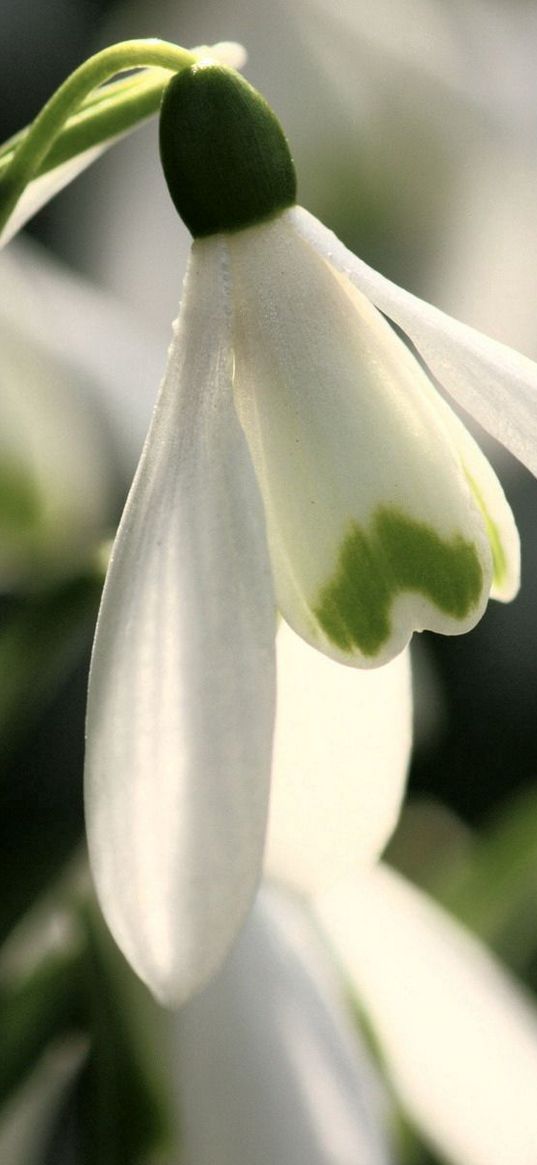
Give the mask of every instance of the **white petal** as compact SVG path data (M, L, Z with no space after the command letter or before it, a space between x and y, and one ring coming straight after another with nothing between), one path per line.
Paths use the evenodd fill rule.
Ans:
M463 1165L535 1165L537 1138L537 1013L521 991L479 942L419 891L387 868L379 868L326 894L317 904L320 920L379 1038L384 1060L404 1105L425 1136L452 1162Z
M247 63L248 55L245 47L238 42L230 41L221 41L209 47L209 55L214 59L220 63L236 70L242 69ZM194 54L199 51L195 48L191 50Z
M24 191L0 233L0 247L5 246L30 218L67 185L94 162L113 143L114 137L102 144L88 149L31 181Z
M363 1046L346 1018L338 984L319 941L304 916L287 902L266 895L260 898L223 970L207 989L180 1012L176 1021L176 1067L185 1165L346 1165L386 1165L392 1159L387 1146L386 1119L380 1089Z
M213 238L194 245L180 316L155 416L117 538L102 603L91 670L87 733L87 823L91 862L103 910L114 936L136 970L163 1002L178 1003L205 982L215 970L244 918L257 886L265 826L274 704L274 608L260 499L245 441L232 402L225 245Z
M404 789L412 737L412 712L410 662L407 651L381 669L364 671L345 668L308 646L283 623L277 637L278 693L268 845L266 864L269 873L304 893L316 893L374 860L383 848L395 826Z
M456 320L394 284L353 255L332 233L301 207L287 213L300 235L310 243L407 334L439 383L487 430L535 474L537 474L537 365L523 355Z
M491 556L482 516L472 496L460 458L439 413L430 384L413 356L376 309L298 236L288 212L272 222L234 235L230 244L234 284L235 322L235 395L264 496L278 604L285 618L305 639L337 658L369 667L384 663L403 649L413 631L427 627L451 635L473 627L484 610L490 588Z

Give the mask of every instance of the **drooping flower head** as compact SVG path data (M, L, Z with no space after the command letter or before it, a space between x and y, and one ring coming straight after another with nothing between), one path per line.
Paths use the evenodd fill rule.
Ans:
M427 627L450 634L469 629L481 615L493 585L498 597L511 597L518 584L518 548L515 528L500 487L472 440L445 406L411 354L371 304L300 235L301 212L294 208L297 186L286 140L268 107L241 77L219 66L202 64L179 75L166 90L161 115L162 158L172 197L207 265L217 237L225 234L234 363L233 396L247 439L263 497L278 606L289 623L311 643L347 662L376 665L399 653L414 631Z
M523 404L536 384L536 366L408 296L368 270L295 202L295 173L285 137L269 107L239 75L208 60L181 71L166 89L161 114L161 156L172 199L195 238L166 374L143 455L121 523L104 593L93 658L88 709L87 807L90 854L103 908L118 943L161 1000L177 1003L208 979L222 960L251 902L259 878L267 807L274 708L274 643L277 608L299 636L337 660L366 668L385 663L401 652L414 632L427 628L449 634L468 631L482 615L490 593L507 600L518 588L518 539L512 515L494 473L469 434L432 385L425 371L363 291L407 330L435 375L452 392L481 394L485 378L494 407L516 381Z

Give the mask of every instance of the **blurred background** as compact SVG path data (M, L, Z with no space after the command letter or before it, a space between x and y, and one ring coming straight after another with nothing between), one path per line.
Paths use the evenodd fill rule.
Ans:
M0 336L3 345L0 453L0 693L0 935L7 948L0 970L0 1015L5 1017L6 1056L0 1054L0 1116L9 1137L2 1164L180 1161L163 1086L148 1048L163 1021L105 936L88 887L81 850L83 731L88 660L103 574L103 546L113 535L163 369L172 320L177 312L189 240L171 205L160 173L154 120L112 150L32 221L22 242L3 256ZM537 8L527 0L271 0L35 0L0 0L0 137L2 141L28 122L66 75L87 56L115 40L154 35L188 45L238 39L249 50L245 74L266 96L286 128L299 174L299 199L372 266L447 311L537 359L537 229L534 198L537 187ZM537 794L537 701L537 482L471 423L501 477L519 526L523 550L523 585L514 604L494 604L473 634L452 640L424 634L414 646L416 737L407 805L388 854L391 861L453 910L485 939L531 988L537 988ZM435 1160L415 1135L400 1158L424 1165ZM34 1083L36 1119L16 1115L21 1096L30 1105Z

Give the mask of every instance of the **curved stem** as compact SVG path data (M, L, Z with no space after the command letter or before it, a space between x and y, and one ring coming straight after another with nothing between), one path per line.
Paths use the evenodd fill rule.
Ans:
M197 55L174 44L156 39L143 39L127 41L108 47L86 61L68 77L43 108L33 122L0 180L0 231L5 224L24 189L35 175L66 121L90 92L118 73L135 68L154 65L175 72L196 62Z

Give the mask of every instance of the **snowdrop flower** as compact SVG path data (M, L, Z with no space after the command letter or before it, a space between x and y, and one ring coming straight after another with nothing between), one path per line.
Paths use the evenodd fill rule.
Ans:
M393 286L352 256L328 231L295 204L295 177L286 141L271 111L241 77L208 61L180 73L166 91L160 118L163 166L173 199L195 238L166 376L112 556L95 643L89 691L86 799L90 857L105 917L128 959L161 1000L176 1004L211 978L249 909L259 877L266 820L274 707L275 607L300 636L338 661L367 668L385 663L400 653L414 631L426 628L449 634L470 630L483 613L490 594L507 601L518 588L518 539L512 516L496 477L477 446L377 308L403 328L441 384L533 468L537 468L537 370L533 364Z

